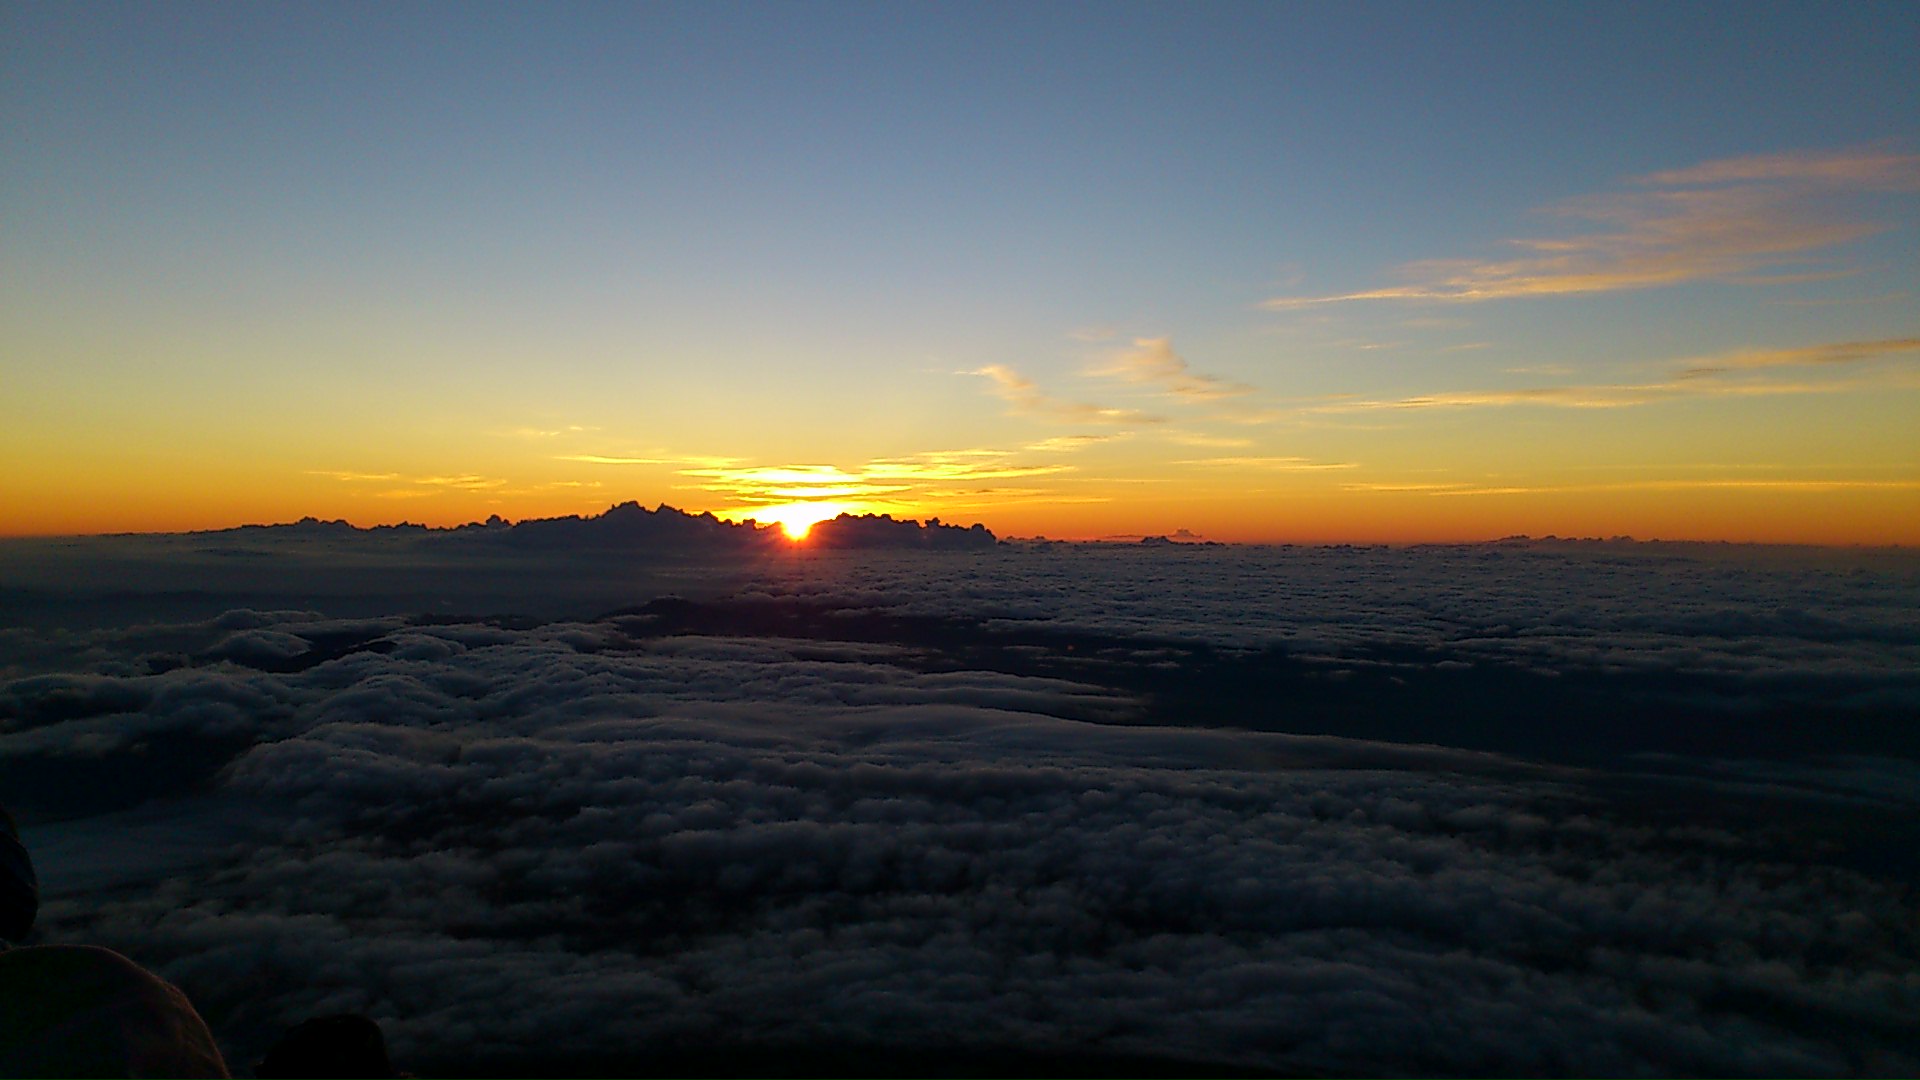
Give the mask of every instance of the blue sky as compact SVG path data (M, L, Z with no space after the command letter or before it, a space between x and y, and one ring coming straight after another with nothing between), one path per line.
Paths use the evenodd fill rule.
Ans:
M1306 458L1368 470L1426 438L1460 463L1556 453L1504 419L1478 442L1401 427L1374 440L1314 434L1327 415L1281 414L1321 398L1380 400L1512 386L1523 368L1587 384L1729 351L1901 340L1913 335L1916 8L1889 4L1606 5L1258 4L128 5L7 3L0 91L0 267L9 377L40 404L13 406L17 453L55 462L88 458L45 451L62 430L115 448L74 469L90 478L143 446L179 452L182 499L207 486L272 487L271 476L484 474L507 509L587 509L611 494L722 507L677 470L564 480L552 464L570 455L728 460L741 468L823 463L856 474L874 459L988 449L1014 455L1049 438L1117 434L1052 402L1167 418L1069 466L1074 482L1172 477L1192 448L1158 432L1244 443L1248 458ZM1465 305L1426 297L1286 305L1406 286L1432 260L1509 261L1515 240L1593 236L1697 220L1651 203L1700 187L1683 169L1763 159L1768 229L1790 216L1787 258L1753 258L1649 286ZM1162 384L1091 377L1142 342L1165 342L1182 363L1245 392L1237 421L1126 399ZM1891 468L1903 452L1890 414L1846 460ZM1781 161L1843 161L1847 183L1807 182ZM574 431L566 447L506 446L500 431ZM260 451L260 470L238 479L211 467L240 446ZM985 369L1016 372L1047 399L1008 397ZM1730 429L1766 421L1759 414L1705 418ZM1806 242L1811 223L1857 226ZM455 519L485 506L434 504ZM888 508L924 510L919 490Z

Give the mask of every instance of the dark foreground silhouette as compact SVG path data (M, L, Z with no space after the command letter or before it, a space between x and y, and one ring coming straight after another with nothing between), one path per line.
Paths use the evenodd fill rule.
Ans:
M38 890L37 879L30 859L19 837L15 822L4 807L0 805L0 943L23 940L36 918L38 907Z
M0 951L0 1076L228 1077L229 1073L212 1034L183 992L123 956L108 949L80 945L44 945Z
M407 1075L396 1071L389 1060L383 1033L378 1024L367 1017L355 1014L339 1014L306 1020L287 1032L254 1067L255 1074L263 1080L287 1080L291 1078L393 1078Z
M183 991L121 954L98 946L58 944L11 947L30 933L38 911L38 879L11 815L0 805L0 1076L225 1078L231 1075L213 1034ZM335 1015L302 1022L281 1038L254 1070L262 1078L320 1077L387 1078L406 1076L392 1068L379 1024L361 1015Z

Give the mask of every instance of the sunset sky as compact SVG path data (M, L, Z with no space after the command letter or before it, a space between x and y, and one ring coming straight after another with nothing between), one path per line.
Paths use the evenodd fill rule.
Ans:
M319 516L366 524L593 513L625 500L770 520L797 501L1063 538L1190 532L1226 541L1467 541L1516 533L1843 543L1920 543L1920 5L1898 4L97 4L0 2L0 535L191 529Z

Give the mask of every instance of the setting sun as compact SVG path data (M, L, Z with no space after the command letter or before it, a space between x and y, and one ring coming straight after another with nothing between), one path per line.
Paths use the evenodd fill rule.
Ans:
M753 517L762 523L778 523L792 541L804 540L814 524L831 519L849 510L847 504L835 502L798 502L789 504L761 508L754 510Z

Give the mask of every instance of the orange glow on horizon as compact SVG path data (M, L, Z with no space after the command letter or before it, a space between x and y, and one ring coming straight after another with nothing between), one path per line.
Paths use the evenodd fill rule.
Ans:
M0 536L45 536L222 529L249 523L286 523L307 516L347 520L361 527L409 521L436 527L455 526L497 514L511 521L576 514L592 517L618 501L663 502L695 515L709 509L721 519L777 524L795 544L807 541L812 525L845 513L887 512L901 519L939 518L958 525L982 524L1004 538L1043 535L1059 539L1099 539L1180 532L1229 543L1370 543L1475 542L1515 534L1836 545L1920 544L1915 482L1901 473L1843 475L1812 484L1713 477L1702 483L1594 480L1551 472L1509 488L1477 493L1460 483L1356 491L1351 471L1251 493L1226 486L1080 483L1055 502L1047 491L1010 498L847 500L830 498L720 505L650 484L582 489L520 481L496 489L430 488L401 493L399 481L348 482L240 458L201 479L156 467L74 470L24 469L0 478Z
M851 511L848 504L837 502L798 502L789 504L757 508L749 515L761 524L779 524L790 541L800 542L806 539L813 525Z

